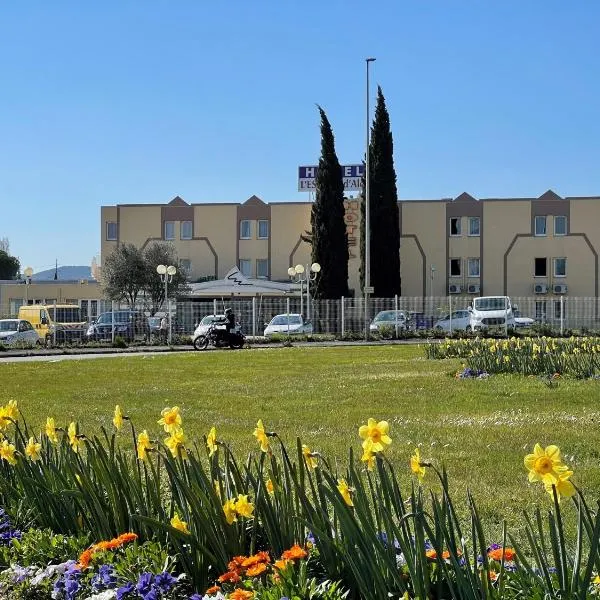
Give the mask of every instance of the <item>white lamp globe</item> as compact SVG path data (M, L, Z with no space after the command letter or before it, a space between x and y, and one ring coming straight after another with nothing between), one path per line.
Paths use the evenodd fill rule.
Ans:
M159 264L156 268L157 273L160 275L165 275L167 271L167 267L165 265Z

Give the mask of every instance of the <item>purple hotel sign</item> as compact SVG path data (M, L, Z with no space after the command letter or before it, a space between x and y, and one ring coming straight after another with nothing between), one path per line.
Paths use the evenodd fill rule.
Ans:
M349 191L360 191L362 188L362 179L364 175L364 164L350 165L341 166L342 175L344 186L344 190ZM316 175L318 170L318 166L300 166L298 169L298 191L314 191L316 187Z

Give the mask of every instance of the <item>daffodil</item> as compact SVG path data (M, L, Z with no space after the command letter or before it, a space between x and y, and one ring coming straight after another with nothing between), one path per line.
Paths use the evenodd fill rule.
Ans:
M257 439L260 445L261 450L264 452L268 452L269 448L269 441L261 418L257 423L257 426L253 434Z
M365 462L369 471L373 470L375 463L375 454L372 450L372 442L369 440L365 440L369 442L366 446L364 446L363 450L363 454L361 458L361 461Z
M348 485L345 479L339 479L338 481L337 488L342 497L347 505L353 507L353 502L351 496L351 489Z
M0 407L0 429L4 429L12 423L17 421L18 417L18 408L16 400L10 400L7 405Z
M40 450L41 452L41 443L37 443L34 438L35 437L30 437L27 444L25 448L25 454L33 461L38 461L41 457Z
M172 433L177 430L181 428L182 420L181 416L179 413L179 406L175 406L171 408L164 408L161 412L161 418L158 422L159 425L163 426L165 432Z
M235 506L236 504L234 499L228 499L223 506L223 510L225 515L226 521L230 525L237 521L237 514Z
M120 405L116 405L115 408L114 412L113 421L114 427L118 430L120 430L123 424L123 419L124 419L122 411Z
M67 433L68 433L69 444L70 444L73 451L77 453L79 449L82 444L82 441L80 437L77 433L77 426L75 422L71 422L69 425Z
M216 428L213 426L210 430L206 440L206 444L209 451L209 457L212 457L217 450L218 449L216 437Z
M171 453L174 458L180 457L185 458L184 447L186 440L186 438L182 428L174 430L169 437L165 439L165 445L170 449Z
M310 448L306 445L302 445L302 452L306 462L306 464L309 470L314 469L318 466L318 460L316 456L311 452Z
M266 483L266 488L269 494L274 494L274 485L271 479L269 478Z
M147 430L143 430L138 436L137 441L137 455L139 460L147 460L147 451L152 448Z
M562 496L567 497L572 497L576 492L574 485L568 480L573 473L572 471L566 471L561 473L558 479L554 480L550 477L545 477L543 481L546 491L553 497L553 485L555 488L557 493L558 501L560 502Z
M170 523L172 527L182 532L182 533L189 534L190 532L187 525L187 522L181 520L178 514L179 513L175 513L173 517L171 518Z
M411 471L420 479L418 480L423 480L425 473L425 466L421 463L421 459L419 450L420 449L416 448L413 455L411 456L410 463Z
M9 464L14 465L16 464L15 451L15 446L8 441L5 438L0 446L0 459L7 461Z
M237 513L239 515L246 518L252 518L254 509L254 505L248 501L248 495L239 494L234 506Z
M371 448L371 452L379 452L384 450L384 445L389 445L392 441L388 434L389 430L389 424L385 421L377 422L374 418L369 418L367 425L362 425L359 429L359 434L363 440L363 448L366 448L370 441L372 443Z
M50 417L47 417L45 428L45 433L51 442L55 444L58 443L58 439L56 431L55 422L54 418Z
M525 456L524 461L524 465L528 472L528 478L530 482L551 480L551 482L557 482L561 474L568 470L567 466L563 464L561 459L560 450L557 446L553 445L542 448L537 442L534 448L534 452Z

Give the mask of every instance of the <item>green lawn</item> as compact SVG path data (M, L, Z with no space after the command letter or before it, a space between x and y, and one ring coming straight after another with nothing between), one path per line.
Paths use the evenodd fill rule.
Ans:
M422 457L447 466L456 502L462 503L467 488L472 489L488 528L492 528L505 517L518 529L520 509L537 505L550 507L550 499L539 484L528 484L522 458L536 443L559 445L575 473L572 481L584 489L589 500L599 497L600 479L598 438L600 382L560 380L557 388L550 388L539 379L497 375L486 380L457 380L452 375L460 366L459 361L427 361L418 345L365 347L300 347L123 357L58 362L0 363L2 404L16 398L29 423L40 427L48 414L61 424L76 419L84 433L96 433L101 425L111 427L112 412L117 402L133 419L137 429L148 428L152 435L159 435L158 419L164 406L180 405L187 436L199 439L215 424L220 439L228 440L236 451L245 453L258 448L251 434L259 417L292 446L297 435L314 450L345 463L350 445L360 453L358 427L370 417L389 420L393 442L388 454L393 461L407 467L406 486L409 482L408 461L415 446L420 445ZM433 475L427 475L425 485L434 485ZM131 441L127 434L121 434L124 442Z

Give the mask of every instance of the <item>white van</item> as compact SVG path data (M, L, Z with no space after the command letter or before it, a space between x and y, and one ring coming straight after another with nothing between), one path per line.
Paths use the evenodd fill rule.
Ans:
M513 310L509 296L489 296L475 298L473 300L472 306L469 306L470 318L469 328L473 331L479 331L491 328L515 328L515 319Z

